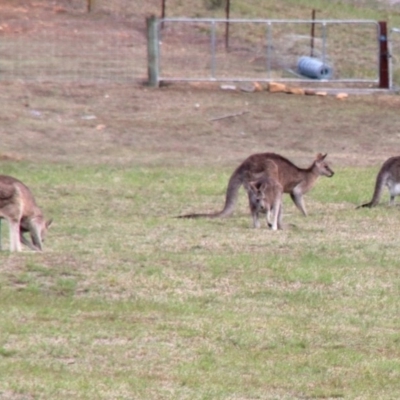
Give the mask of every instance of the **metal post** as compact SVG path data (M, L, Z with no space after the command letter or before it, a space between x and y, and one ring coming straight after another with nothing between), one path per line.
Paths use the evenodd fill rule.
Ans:
M326 61L326 40L327 36L326 31L326 22L323 22L322 27L322 34L323 38L322 43L322 60L324 64Z
M212 20L211 23L211 28L212 26L211 33L211 72L212 78L215 78L215 63L216 65L215 58L215 48L216 40L215 35L216 37L216 31L215 20Z
M389 55L388 46L387 29L387 25L386 21L378 21L379 27L379 88L388 89L389 87Z
M147 30L148 68L148 82L149 86L154 87L159 87L159 50L158 27L158 20L154 15L146 18Z
M267 24L267 69L267 75L268 79L271 79L271 61L272 53L271 55L272 41L272 35L271 30L272 26L270 20Z

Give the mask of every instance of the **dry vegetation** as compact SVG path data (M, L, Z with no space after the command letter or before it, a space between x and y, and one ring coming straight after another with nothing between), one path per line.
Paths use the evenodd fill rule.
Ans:
M220 90L218 85L175 84L157 89L146 88L144 15L158 9L154 3L138 2L143 7L130 13L137 40L134 84L57 84L53 82L0 81L0 172L16 176L30 186L47 215L55 220L42 254L0 252L0 398L8 400L39 399L309 399L313 398L392 399L400 396L398 297L399 280L398 251L398 207L388 208L385 203L375 209L354 211L355 206L370 199L377 170L386 157L399 154L400 98L392 94L359 95L340 100L332 96L323 97ZM227 179L238 163L253 152L275 151L306 167L317 152L327 152L336 174L332 179L322 178L305 200L311 216L303 218L286 197L283 216L288 228L279 232L253 229L243 193L233 219L188 221L172 218L183 212L216 210L222 206ZM83 15L74 2L36 2L6 1L0 23L4 27L1 39L23 26L27 33L39 21L52 21L54 28L66 18L77 24L115 19L112 14ZM2 243L7 247L7 227L3 224ZM217 120L213 118L247 111L240 115ZM358 2L357 14L369 2ZM303 4L300 12L308 12L308 4Z

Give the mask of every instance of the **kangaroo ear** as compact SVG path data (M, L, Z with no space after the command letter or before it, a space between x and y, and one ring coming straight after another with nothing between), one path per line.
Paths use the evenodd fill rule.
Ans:
M327 155L327 153L323 154L322 153L318 153L316 157L316 159L320 161L325 159Z
M46 228L49 228L53 221L53 219L49 219L51 220L47 220L46 223Z
M251 181L253 182L249 182L249 187L251 190L255 190L256 189L255 184L255 182Z

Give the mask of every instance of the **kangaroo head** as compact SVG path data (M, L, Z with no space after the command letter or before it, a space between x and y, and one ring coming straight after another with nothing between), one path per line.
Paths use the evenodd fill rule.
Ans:
M42 250L42 244L44 241L47 232L52 222L52 219L48 220L45 220L42 216L38 216L38 217L32 219L30 228L30 232L33 245L39 249L40 250Z
M316 157L315 161L313 166L317 169L319 175L324 176L331 177L334 175L334 171L330 168L325 159L327 157L327 153L323 154L319 153Z
M250 182L249 184L251 200L254 205L256 209L262 212L265 212L267 208L266 202L266 198L265 194L263 190L263 186L261 182Z

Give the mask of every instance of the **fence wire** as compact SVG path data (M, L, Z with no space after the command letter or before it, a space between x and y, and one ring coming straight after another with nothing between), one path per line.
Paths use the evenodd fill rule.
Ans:
M42 81L64 81L68 82L81 81L128 81L133 80L133 56L132 52L133 40L132 32L126 29L120 30L107 30L107 34L103 34L98 30L89 30L85 28L78 28L74 25L64 24L63 28L57 27L56 31L48 29L38 31L31 35L14 34L10 35L0 35L0 80L16 79Z
M372 22L314 23L314 36L310 34L311 20L304 23L284 22L257 22L250 20L232 21L229 25L229 37L226 36L226 22L219 20L194 20L186 21L167 19L162 24L160 31L161 78L167 80L282 80L299 79L297 65L299 57L308 55L322 59L332 67L332 81L377 83L378 79L378 36L376 23ZM29 26L29 18L12 21L5 16L0 19L0 80L16 80L79 82L131 82L146 75L146 52L145 21L134 16L135 7L131 0L122 0L110 2L106 0L91 0L91 13L87 12L88 0L56 0L57 5L63 12L54 15L54 20L34 21ZM159 12L160 4L151 3L154 10ZM392 52L399 55L397 44ZM392 75L396 79L399 75L396 69Z
M298 65L299 59L304 56L319 59L324 64L329 65L333 72L330 81L355 83L360 82L377 83L379 79L379 27L375 21L326 21L230 20L228 24L226 20L184 19L165 19L160 25L161 80L276 80L303 80L308 78L299 74Z

